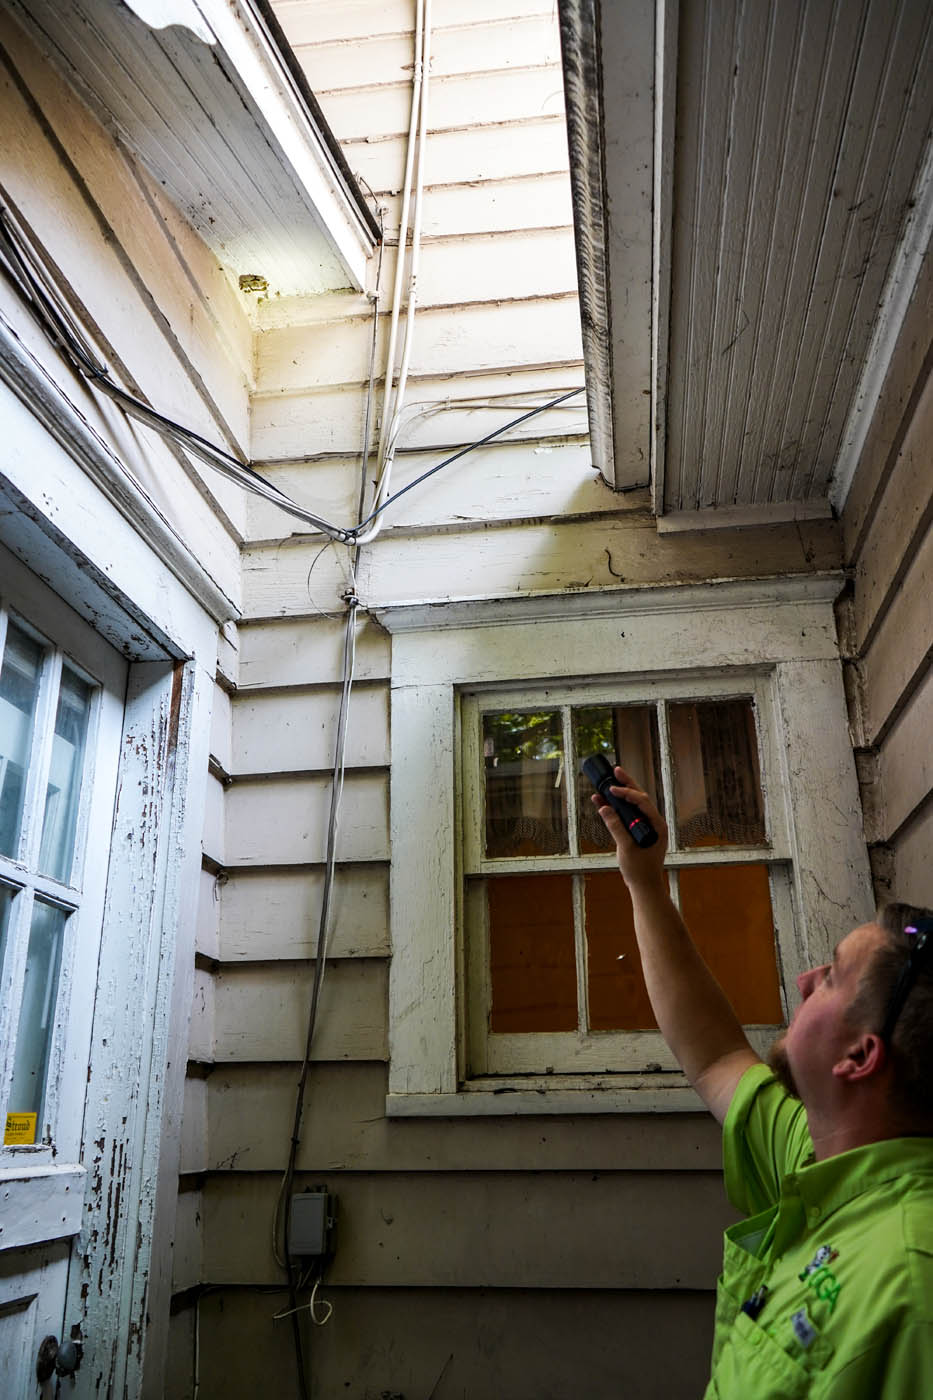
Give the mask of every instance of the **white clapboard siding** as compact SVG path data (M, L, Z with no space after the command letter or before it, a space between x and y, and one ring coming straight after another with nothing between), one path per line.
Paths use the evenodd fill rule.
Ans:
M454 75L465 75L527 66L529 53L534 53L537 63L560 64L559 34L548 13L490 23L477 22L470 8L463 11L463 23L442 27L433 22L430 49L430 82ZM342 38L322 44L312 35L305 43L292 42L297 56L314 91L412 81L414 35L374 33L365 37Z
M912 296L905 313L901 330L891 356L878 401L862 445L842 515L847 558L857 555L861 540L874 509L877 493L886 484L892 451L905 427L905 412L911 412L913 397L918 390L922 391L927 371L925 363L929 345L930 308L933 303L933 258L927 255L922 262Z
M533 407L584 383L583 361L571 360L557 367L524 367L510 370L506 378L493 374L475 374L457 384L427 375L410 378L401 444L406 447L458 446L477 440ZM283 394L274 390L253 399L253 457L258 462L306 457L325 452L356 456L361 449L365 410L365 391L362 385L343 385ZM585 397L580 396L509 431L508 440L570 435L587 431ZM376 417L382 410L382 385L377 387ZM280 533L295 527L283 518Z
M342 674L342 661L345 626L342 618L328 620L315 615L299 622L289 619L253 625L247 623L240 626L240 683L242 691L265 686L285 686L338 681ZM357 622L355 673L359 680L373 680L387 677L390 673L388 635L372 618L364 617Z
M307 0L274 0L273 8L292 45L332 42L341 39L366 39L373 35L390 36L410 32L414 18L413 0L316 0L310 5ZM458 0L432 0L432 19L435 27L462 25L467 17L476 23L530 16L552 14L553 0L471 0L468 12Z
M185 1079L179 1170L182 1174L201 1172L207 1169L209 1163L208 1150L208 1080L200 1075L190 1075Z
M894 596L883 621L871 641L861 666L863 687L866 742L873 743L919 671L925 665L933 647L933 607L929 604L933 593L933 543L929 535L908 567L900 587Z
M333 764L340 691L329 687L303 692L274 693L263 696L238 697L233 706L232 732L237 775L263 774L327 768ZM353 690L348 708L346 762L352 767L386 766L389 761L387 691L383 685L363 685Z
M899 715L880 748L879 767L884 803L884 840L893 835L907 818L926 801L933 788L933 669L928 668L923 681Z
M561 363L582 358L579 312L576 297L425 310L417 318L411 354L412 375L453 376L495 370L505 372L517 367ZM368 379L371 331L364 321L263 332L258 344L257 387L261 390L293 391ZM384 355L388 318L380 318L379 352Z
M706 1288L721 1267L722 1227L731 1220L719 1173L515 1173L343 1175L340 1179L340 1244L327 1274L331 1283L402 1287L434 1286L523 1287L532 1279L536 1288ZM278 1281L281 1277L272 1257L269 1225L279 1183L277 1174L210 1176L203 1191L204 1276L213 1282Z
M930 510L930 443L933 436L933 375L926 384L880 501L877 505L856 564L856 612L860 638L875 624L877 612L887 603L904 565L906 551L910 549Z
M202 869L199 883L196 938L196 952L210 958L216 958L219 954L220 891L215 874L210 870Z
M498 180L486 180L478 187L471 184L439 184L424 191L423 267L430 268L432 238L533 229L563 228L572 234L573 220L569 178L566 170L558 170L553 173L537 173ZM386 226L397 234L400 220L400 197L386 195Z
M331 783L327 773L303 778L271 778L263 782L234 783L226 792L226 839L227 861L231 867L319 862L324 859ZM368 861L388 859L387 776L382 772L372 772L348 771L342 797L338 858L345 861Z
M217 956L225 962L312 958L316 952L324 879L322 867L307 869L237 871L226 875L219 892L221 922ZM386 956L389 951L388 918L388 865L338 865L332 889L328 953L337 958Z
M933 908L933 867L930 860L930 852L933 847L933 802L928 802L922 811L899 836L894 849L895 869L893 884L893 893L896 898L926 908Z
M229 693L220 685L214 684L213 699L211 716L210 755L227 774L232 768L231 735L231 702Z
M401 1121L385 1118L386 1071L382 1063L315 1063L309 1075L304 1122L305 1130L298 1159L299 1171L568 1171L585 1163L590 1170L664 1171L717 1171L721 1160L721 1133L710 1115L656 1115L647 1132L645 1120L634 1115L551 1117L543 1127L541 1121L522 1116L473 1119L467 1129L462 1121L435 1118ZM211 1169L278 1170L294 1113L295 1066L262 1064L224 1065L206 1081Z
M532 113L520 121L462 130L431 132L425 151L425 182L428 187L549 173L568 167L566 123L562 112L549 115ZM400 191L403 183L407 143L404 137L393 136L386 138L365 137L341 143L351 170L377 191Z
M568 1397L580 1395L584 1377L586 1400L615 1400L621 1396L643 1400L679 1400L702 1394L708 1378L714 1304L712 1292L631 1292L536 1288L532 1279L524 1289L440 1290L322 1288L319 1297L334 1301L334 1316L314 1336L314 1373L321 1395L398 1396L485 1400L491 1397ZM199 1303L199 1334L202 1354L227 1358L234 1338L238 1363L224 1378L224 1400L253 1400L262 1395L286 1396L294 1387L294 1356L282 1342L281 1323L251 1295L235 1289L209 1290ZM192 1355L192 1309L172 1319L178 1330L177 1346ZM190 1389L166 1395L166 1400L182 1400Z
M207 776L204 820L202 832L202 851L212 861L222 865L224 861L225 847L224 818L224 801L225 791L221 779L212 773Z
M453 225L448 236L423 245L418 280L418 306L425 309L437 306L461 305L464 301L505 301L576 293L577 283L572 228L560 219L534 230L530 216L525 224L516 210L516 218L504 232L509 236L460 234ZM387 255L384 282L386 304L394 275L395 248ZM494 223L496 218L479 207L473 223ZM552 211L544 208L539 217L550 220ZM509 211L502 210L503 222Z
M215 976L214 1062L218 1064L239 1060L297 1061L304 1055L314 964L285 962L233 968L226 964ZM329 962L321 992L312 1052L313 1060L384 1059L387 1053L386 1030L387 966L383 959L353 959Z
M557 64L438 79L430 84L429 137L437 131L520 120L529 116L564 115L562 72ZM330 127L341 142L408 133L411 105L411 81L389 84L343 90L320 89L315 93Z
M215 980L212 974L202 967L197 967L194 976L194 985L189 1030L189 1039L187 1053L189 1060L211 1063L214 1055L214 1040Z
M179 1192L176 1207L174 1239L172 1254L172 1288L175 1293L197 1285L203 1277L201 1216L202 1199L200 1189L186 1189Z
M619 511L622 498L608 487L593 467L588 443L549 443L545 440L531 445L492 444L466 455L402 498L386 512L386 521L397 527L447 523L451 521L490 521ZM263 474L288 495L332 522L348 522L356 508L358 491L355 464L340 459L265 469ZM398 455L393 471L393 488L398 491L445 456L440 452ZM275 539L277 519L273 508L260 503L250 511L249 536L258 539ZM488 411L471 415L477 421L471 432L481 437L503 414Z
M731 577L779 576L800 569L821 570L839 567L838 531L834 522L812 521L757 529L746 547L739 550L719 531L685 538L658 537L651 516L635 512L597 522L571 520L561 524L532 524L419 536L416 549L404 532L385 531L374 548L363 555L358 573L361 594L369 604L427 599L462 598L592 587L636 586ZM254 545L244 551L244 604L247 614L259 617L309 612L308 569L323 547L316 542L297 543L284 550ZM342 587L340 570L329 562L337 550L327 548L311 579L311 595L319 608L334 608Z

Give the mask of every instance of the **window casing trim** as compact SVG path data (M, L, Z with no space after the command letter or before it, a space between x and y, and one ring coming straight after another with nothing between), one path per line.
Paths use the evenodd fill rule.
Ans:
M585 1077L520 1075L487 1081L484 1090L460 1082L464 1059L458 998L465 981L461 939L462 837L455 787L456 756L461 751L457 691L485 686L560 683L607 674L621 682L663 675L689 692L691 676L712 672L768 674L773 698L775 775L786 794L787 842L796 925L787 961L791 968L822 960L845 929L871 916L872 898L832 609L840 578L785 580L776 595L772 581L653 590L638 590L639 598L593 596L590 616L558 617L551 598L511 599L506 623L489 603L476 605L471 626L461 604L381 610L379 619L394 633L392 694L391 941L388 1114L697 1110L700 1104L679 1074Z

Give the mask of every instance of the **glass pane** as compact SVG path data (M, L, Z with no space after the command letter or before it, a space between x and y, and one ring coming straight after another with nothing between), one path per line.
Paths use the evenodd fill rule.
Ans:
M613 850L613 843L591 801L592 787L579 770L581 760L596 753L604 753L611 762L620 764L642 784L657 806L664 811L659 798L662 792L656 707L652 705L577 707L571 712L577 782L577 805L579 848L582 853Z
M677 836L681 848L730 845L753 846L766 844L764 815L753 702L749 696L730 700L670 704L669 713Z
M568 839L561 714L556 711L487 713L483 715L483 747L485 771L485 852L491 858L549 855L568 851Z
M18 852L24 804L26 772L28 766L42 659L42 648L11 622L8 626L0 678L0 853L15 858Z
M617 870L586 873L584 880L584 891L589 1013L590 1030L641 1030L658 1029L647 994L635 934L631 901L626 886Z
M10 886L0 885L0 974L2 970L6 946L7 929L15 891Z
M773 920L767 865L759 864L682 868L679 875L681 912L702 956L724 990L741 1022L747 1025L780 1025L784 1018L780 997Z
M491 999L490 1030L497 1033L575 1031L578 1025L571 875L550 875L507 876L487 881Z
M41 872L66 883L70 877L76 832L83 761L92 693L91 688L65 665L62 672L45 806L39 868Z
M42 1113L55 1018L63 939L66 918L65 911L36 899L34 904L27 955L25 978L16 1042L13 1081L8 1114L31 1120L32 1137L19 1137L17 1141L36 1141Z

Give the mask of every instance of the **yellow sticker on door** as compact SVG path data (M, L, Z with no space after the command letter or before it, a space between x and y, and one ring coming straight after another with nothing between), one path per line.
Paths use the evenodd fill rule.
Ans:
M7 1113L4 1138L4 1145L31 1144L35 1142L37 1113Z

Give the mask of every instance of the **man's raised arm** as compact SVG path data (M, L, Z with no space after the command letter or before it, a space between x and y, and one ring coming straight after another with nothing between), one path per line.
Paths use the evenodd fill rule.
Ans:
M616 844L619 866L632 900L635 929L647 991L661 1032L686 1075L714 1116L722 1123L740 1078L749 1066L759 1062L727 998L701 958L671 898L663 863L667 845L667 826L645 792L639 789L630 775L617 766L612 792L636 804L659 832L659 841L648 849L635 845L616 812L596 794L592 799Z

